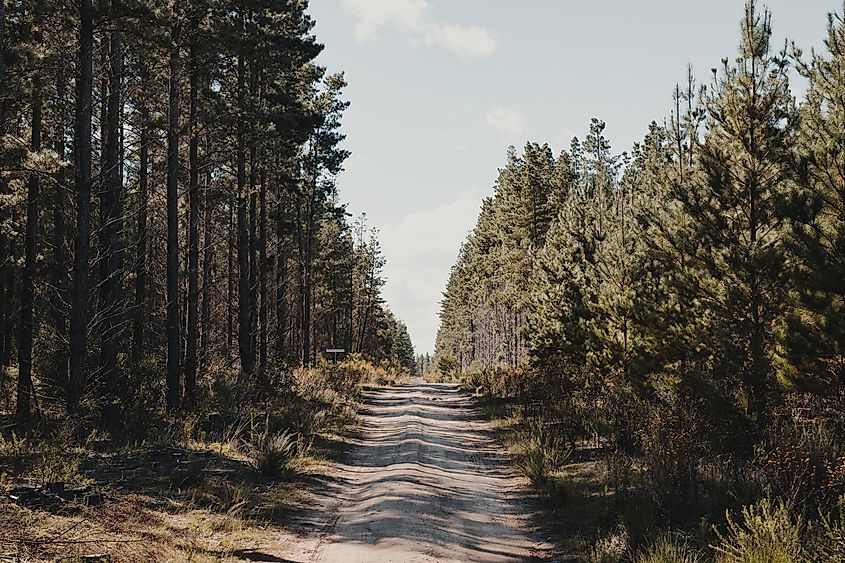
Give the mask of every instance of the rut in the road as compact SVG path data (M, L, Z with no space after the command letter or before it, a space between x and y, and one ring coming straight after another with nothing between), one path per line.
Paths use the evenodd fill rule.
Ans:
M519 490L507 470L507 462L489 424L480 419L467 399L452 385L421 383L369 392L363 412L363 430L345 464L341 465L322 493L324 515L314 525L321 536L300 549L306 561L521 561L535 559L545 547L532 538L528 526L529 504L519 499Z

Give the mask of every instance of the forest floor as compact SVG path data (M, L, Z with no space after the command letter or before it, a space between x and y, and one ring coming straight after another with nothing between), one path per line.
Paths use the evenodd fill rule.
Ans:
M38 561L77 560L82 555L109 554L109 561L508 561L545 560L552 549L534 523L534 501L523 495L524 487L511 473L508 457L496 439L494 428L455 385L415 382L409 385L376 388L365 391L359 426L350 437L324 440L315 448L317 456L303 461L287 478L270 484L257 480L248 463L235 452L205 444L116 454L88 455L82 469L92 485L56 496L23 488L30 501L11 501L20 483L0 480L7 492L0 501L0 561Z

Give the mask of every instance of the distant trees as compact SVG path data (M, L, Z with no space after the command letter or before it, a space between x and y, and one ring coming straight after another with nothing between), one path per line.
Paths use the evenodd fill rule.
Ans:
M313 364L325 347L340 347L413 369L413 348L404 325L390 313L382 299L384 257L364 222L349 224L344 204L338 203L336 180L349 154L343 147L344 75L328 73L313 62L322 49L314 36L306 2L193 0L185 3L150 0L128 3L84 0L74 7L50 0L3 3L0 12L0 132L4 136L0 181L0 362L17 370L17 413L22 417L62 401L72 415L91 416L108 428L121 424L121 411L144 386L153 386L172 413L202 401L203 388L235 359L241 385L270 388L290 366ZM228 346L237 338L237 354Z

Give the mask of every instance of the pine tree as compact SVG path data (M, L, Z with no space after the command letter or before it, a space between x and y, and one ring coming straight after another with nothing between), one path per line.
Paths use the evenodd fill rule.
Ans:
M736 374L740 377L739 400L759 426L765 425L768 401L774 390L769 359L773 342L772 323L779 315L783 302L782 202L786 194L791 167L790 148L794 134L795 118L784 55L771 53L771 16L767 9L759 13L755 0L746 3L740 54L733 67L725 59L721 76L717 76L705 103L707 111L707 133L697 155L700 171L689 192L678 194L690 222L690 236L700 243L695 257L710 277L698 286L696 295L714 318L716 334L714 354L720 371L725 375Z
M810 62L799 64L799 69L809 81L809 88L801 109L801 124L795 148L799 158L797 181L799 191L791 202L789 233L787 244L790 254L790 280L794 290L783 334L785 349L781 366L784 375L794 383L825 393L841 393L845 387L845 179L842 174L845 155L845 25L842 14L829 15L825 55L813 52Z
M69 368L67 403L68 411L72 414L78 413L86 383L87 336L90 244L91 228L91 191L92 187L91 164L91 135L93 72L92 66L93 36L93 6L91 0L82 0L80 4L80 39L79 76L77 82L77 95L74 152L76 176L75 186L76 196L76 233L74 249L73 282L71 293Z

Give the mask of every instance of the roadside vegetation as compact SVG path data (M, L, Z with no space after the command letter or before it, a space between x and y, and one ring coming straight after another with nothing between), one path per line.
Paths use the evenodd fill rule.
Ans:
M628 153L614 154L602 121L593 119L587 135L556 156L549 146L528 142L521 153L511 147L492 196L483 202L476 226L462 247L445 291L435 357L417 361L428 366L429 378L460 381L497 418L514 452L515 465L547 506L542 523L556 529L567 553L594 562L642 561L793 562L842 560L845 507L845 136L845 21L842 13L831 15L824 49L807 54L794 45L781 52L772 43L771 13L749 0L741 17L739 53L723 60L699 86L694 76L676 87L669 117L651 125L645 138ZM796 73L807 85L807 94L797 99L789 81Z
M81 433L63 420L45 421L26 430L6 428L0 435L0 488L5 499L0 503L0 553L26 561L50 561L71 555L107 554L114 561L163 560L215 561L245 556L251 550L256 557L265 548L277 553L285 550L279 533L299 507L304 487L323 463L343 453L345 436L356 429L358 400L365 386L398 383L407 376L399 365L375 364L357 357L346 361L292 370L274 393L237 384L237 372L226 374L207 390L201 407L185 417L168 416L164 410L149 413L131 432L112 434L96 429Z

